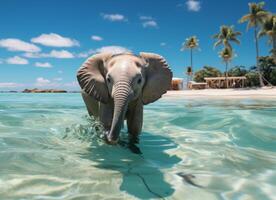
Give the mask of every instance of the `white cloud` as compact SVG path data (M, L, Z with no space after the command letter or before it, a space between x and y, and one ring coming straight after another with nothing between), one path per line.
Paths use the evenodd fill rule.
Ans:
M10 64L21 65L25 65L29 63L27 59L17 56L13 56L15 57L11 57L6 59L6 63Z
M140 16L140 18L139 16L140 20L152 20L154 19L150 16Z
M92 40L97 41L102 41L104 39L101 37L96 35L92 35L91 38Z
M148 20L150 21L144 21L142 24L144 28L151 27L157 28L156 27L158 26L157 22L153 20Z
M76 81L71 82L67 83L61 83L61 82L63 79L61 77L55 78L52 80L47 79L43 77L38 77L36 80L36 82L34 84L35 87L46 88L58 88L63 89L64 87L71 88L79 87L78 82Z
M118 14L101 14L104 19L114 22L117 21L127 21L126 17L124 15Z
M53 86L53 85L50 80L46 79L42 77L38 77L36 80L35 86L41 87L46 86Z
M79 46L79 42L77 40L66 37L64 37L55 33L51 33L49 34L42 34L39 36L31 39L31 40L33 43L37 43L41 44L45 46L60 47L66 47Z
M95 49L91 49L85 52L83 52L76 54L76 57L83 58L87 58L87 57L97 53L111 53L116 54L128 52L130 52L132 51L124 47L120 46L103 46L103 47Z
M53 66L48 62L43 63L39 62L36 62L35 65L37 67L46 68L50 68Z
M24 53L23 56L29 58L38 58L42 57L41 54L42 53L33 53L27 52L29 53Z
M24 56L30 58L66 58L64 59L70 58L74 58L75 56L70 52L66 50L53 50L49 53L25 53Z
M168 45L164 42L161 42L160 45L161 46L165 46Z
M64 72L61 70L59 70L58 73L61 74Z
M43 77L38 77L36 80L35 84L34 85L35 87L50 88L48 87L55 88L59 87L62 85L54 81L52 81Z
M55 78L52 80L57 81L62 81L64 79L60 77L56 77L58 78Z
M75 55L78 57L81 58L86 58L91 55L97 53L97 51L92 49L89 50L84 52L81 52Z
M128 52L130 52L132 51L126 48L121 46L104 46L95 50L96 53L102 53L104 52L116 54Z
M25 42L21 40L14 38L7 38L9 39L4 39L0 40L0 47L5 48L9 51L15 51L32 52L38 52L42 50L37 46L33 44Z
M192 0L188 0L187 2L186 0L186 5L188 10L190 11L197 12L201 9L201 5L200 1Z
M116 54L128 52L130 52L132 51L124 47L120 46L104 46L100 48L98 48L95 50L91 50L88 52L92 54L95 53L111 53Z
M41 84L49 84L51 81L42 77L38 77L36 80L36 83Z
M0 88L12 88L21 87L25 85L13 82L0 82Z
M77 81L73 81L73 82L62 84L66 87L79 87L79 85Z
M145 28L150 27L157 28L158 26L158 25L155 19L150 16L141 16L139 17L142 22L142 26Z
M56 51L58 50L53 50L48 54L46 54L46 57L61 58L74 58L74 55L70 52L66 50Z

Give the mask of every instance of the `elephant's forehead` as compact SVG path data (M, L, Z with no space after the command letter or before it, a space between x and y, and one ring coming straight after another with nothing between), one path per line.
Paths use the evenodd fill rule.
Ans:
M131 72L135 73L135 72L139 71L138 65L139 65L141 61L137 58L133 59L128 58L130 57L125 57L121 56L120 58L117 58L111 61L110 64L111 71L118 71L123 72L123 71L131 73Z
M139 70L135 65L135 64L128 61L121 61L123 62L119 62L114 65L111 70L111 75L117 76L125 74L126 75L130 77L135 76L138 72L139 74Z
M140 63L138 64L143 64L143 60L140 58L134 55L120 55L118 56L117 56L111 59L110 61L111 65L118 64L118 63L123 64L135 64Z

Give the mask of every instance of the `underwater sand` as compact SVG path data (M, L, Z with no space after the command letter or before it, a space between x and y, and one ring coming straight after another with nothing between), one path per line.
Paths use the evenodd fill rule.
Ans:
M120 146L110 146L103 143L98 137L99 127L98 123L88 119L85 107L80 94L8 94L0 94L0 199L90 199L190 199L276 199L276 100L251 100L247 98L239 99L210 99L198 98L166 97L145 107L143 132L140 139L139 147L143 154L139 155L133 153L127 148ZM122 139L127 136L123 133Z

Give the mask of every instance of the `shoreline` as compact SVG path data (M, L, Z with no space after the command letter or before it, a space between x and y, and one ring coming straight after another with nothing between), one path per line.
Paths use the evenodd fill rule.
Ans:
M168 91L163 96L162 94L162 98L171 99L171 98L178 99L192 99L196 98L198 99L202 98L207 99L248 99L275 99L276 101L276 88L268 87L264 87L262 88L246 88L238 89L240 88L234 89L213 89L191 90L172 90ZM20 91L0 91L0 94L8 94L6 93L13 94L11 93L17 94L21 94L19 93L26 94L61 94L58 92L27 92L27 93ZM65 91L67 92L62 94L65 94L80 93L80 91Z
M189 90L169 91L162 96L165 98L173 98L186 99L196 98L217 99L243 99L247 98L254 99L275 99L276 101L276 88L266 87L262 88L256 88L236 89L213 89L193 90Z

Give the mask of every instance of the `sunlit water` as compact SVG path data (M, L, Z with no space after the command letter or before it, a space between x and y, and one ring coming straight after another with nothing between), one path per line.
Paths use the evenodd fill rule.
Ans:
M90 120L86 117L86 109L79 94L0 94L0 200L13 199L148 199L152 198L177 199L276 199L276 100L217 100L195 99L180 99L164 98L157 102L145 107L143 131L139 147L143 155L133 154L127 147L106 145L99 137L100 127L98 123Z

